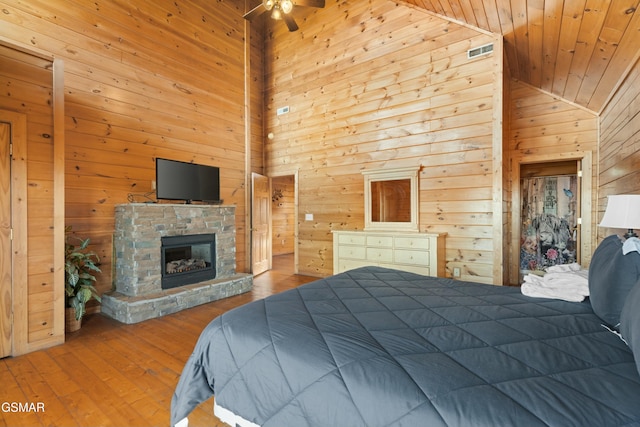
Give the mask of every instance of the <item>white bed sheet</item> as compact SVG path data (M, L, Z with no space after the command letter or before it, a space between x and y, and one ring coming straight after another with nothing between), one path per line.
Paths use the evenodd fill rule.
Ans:
M249 421L218 405L214 399L214 413L220 420L233 427L260 427L259 425Z
M233 427L260 427L259 425L249 421L218 405L214 402L214 413L220 420L229 425ZM188 427L188 418L184 418L177 423L176 423L174 427Z

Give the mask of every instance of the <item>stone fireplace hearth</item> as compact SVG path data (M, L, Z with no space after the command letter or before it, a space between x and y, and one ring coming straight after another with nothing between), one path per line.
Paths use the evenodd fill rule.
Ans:
M235 252L235 206L130 203L117 206L114 237L115 291L104 295L102 299L102 312L124 323L134 323L168 314L230 296L249 291L252 286L252 275L243 273L236 273ZM213 277L193 283L163 288L163 272L166 267L162 246L162 238L184 236L205 236L214 236L213 259L209 260L212 264Z

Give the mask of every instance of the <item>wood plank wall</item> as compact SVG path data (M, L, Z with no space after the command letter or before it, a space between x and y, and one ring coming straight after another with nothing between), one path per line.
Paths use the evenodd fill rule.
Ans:
M155 157L161 157L220 166L224 203L236 206L237 267L239 271L246 271L247 260L245 232L247 178L244 108L244 2L227 1L117 0L98 3L80 0L31 0L19 2L0 0L0 36L32 45L65 60L66 153L66 221L80 237L89 237L101 257L103 274L99 276L98 290L109 291L112 285L112 239L115 205L133 200L142 202L152 197L152 182L155 178ZM261 36L254 32L250 40L254 44L252 58L256 68L251 71L255 93L251 98L256 114L262 112L262 71ZM262 126L256 126L251 138L251 168L262 169ZM36 151L33 157L46 156L46 151Z
M249 74L248 89L249 93L248 118L247 124L249 133L250 151L250 170L248 176L252 172L265 174L264 163L264 82L265 62L268 60L265 55L264 46L264 31L265 21L261 20L251 23L243 19L249 38L250 43L248 57L249 66L248 70ZM246 260L250 262L249 255ZM249 1L246 7L250 7Z
M636 62L629 74L601 115L600 122L599 191L597 203L597 221L601 220L605 210L608 195L625 194L640 194L640 62ZM597 227L598 241L613 233L622 234L621 230L615 230Z
M521 165L536 163L541 164L548 164L572 159L576 162L583 157L588 158L591 163L591 176L582 178L585 186L585 179L590 179L593 189L597 188L598 119L594 113L520 82L512 80L510 87L509 155L511 159L509 175L511 227L511 238L508 243L508 252L511 256L510 260L512 285L518 283L517 275L520 246L519 230L517 226L520 214L520 195L519 169ZM592 191L588 200L581 201L586 210L583 214L583 228L588 227L589 247L594 248L595 240L595 227L594 227L596 192ZM592 250L586 250L582 257L582 264L588 268Z
M493 92L496 76L502 79L502 57L485 56L467 60L467 50L494 41L493 37L441 19L404 5L382 0L367 2L350 1L330 4L300 24L300 32L288 33L282 23L274 23L266 48L273 60L266 72L266 131L275 135L266 145L267 174L284 175L299 171L299 272L323 277L332 273L332 230L363 229L363 169L424 165L420 175L420 230L446 233L446 259L449 272L453 266L462 268L462 278L493 283L494 249L502 244L493 240L493 116L500 117L501 106L495 114ZM290 113L278 116L276 109L289 105ZM306 213L314 214L314 221L304 221Z

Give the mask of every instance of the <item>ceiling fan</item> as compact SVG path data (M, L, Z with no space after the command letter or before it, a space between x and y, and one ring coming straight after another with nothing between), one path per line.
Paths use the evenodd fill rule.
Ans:
M291 0L263 0L260 4L245 14L244 18L250 21L268 11L271 11L271 18L278 20L284 20L290 32L293 32L300 29L291 14L294 6L303 6L321 8L325 7L325 0L296 0L295 3Z

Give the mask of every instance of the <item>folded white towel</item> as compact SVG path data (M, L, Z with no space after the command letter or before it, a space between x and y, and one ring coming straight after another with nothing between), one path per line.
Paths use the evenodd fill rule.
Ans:
M578 302L582 301L589 295L588 278L588 270L583 269L577 264L569 264L550 267L544 276L540 276L533 274L527 274L524 278L524 282L521 286L521 292L525 295L533 297L560 299L565 301Z
M622 251L624 255L628 254L630 252L635 251L640 253L640 239L637 237L630 237L624 241L622 248Z

